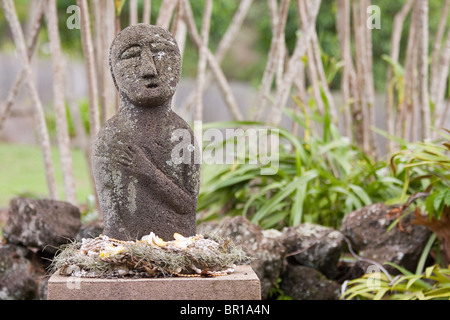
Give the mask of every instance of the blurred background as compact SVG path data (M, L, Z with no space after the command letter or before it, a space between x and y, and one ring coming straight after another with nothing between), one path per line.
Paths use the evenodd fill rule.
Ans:
M68 199L67 192L76 194L70 200L86 207L96 206L89 170L89 142L94 130L114 114L118 102L107 64L108 48L115 34L128 25L143 21L164 26L172 30L183 50L183 74L174 102L174 109L188 121L201 120L205 123L235 121L259 121L266 125L281 126L303 141L315 133L322 136L324 119L330 120L345 139L374 159L385 160L407 142L438 138L439 134L432 128L449 127L449 106L448 62L450 54L448 1L437 0L421 1L360 0L306 1L171 0L89 1L62 0L48 1L14 0L15 9L29 48L34 32L36 36L30 60L32 78L40 100L50 143L57 198ZM7 108L7 101L23 65L4 11L0 11L0 22L0 207L6 208L11 198L16 196L47 197L51 193L43 155L42 136L37 132L36 103L24 81L17 89L17 94ZM63 143L58 140L61 107L55 106L55 63L62 66L63 98L70 148L71 162L68 174L60 153ZM55 3L61 55L56 56L49 33L47 6ZM86 7L93 61L87 64L87 44L83 42L83 3ZM200 52L204 44L215 58L215 62ZM379 27L368 28L368 21L379 22ZM87 71L91 65L95 68L95 80ZM379 12L367 10L371 4L378 6ZM67 175L73 177L74 184L65 183ZM285 109L291 110L300 122L286 113ZM420 44L426 34L427 48ZM423 72L424 54L426 58L426 76ZM95 85L96 97L89 91ZM71 10L74 5L82 11ZM79 28L70 27L79 22ZM426 94L421 85L425 82ZM207 6L212 3L210 14ZM205 30L208 37L201 37Z

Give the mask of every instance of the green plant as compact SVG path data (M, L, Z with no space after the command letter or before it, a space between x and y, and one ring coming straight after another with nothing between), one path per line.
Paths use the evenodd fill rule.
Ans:
M354 299L362 299L379 300L383 299L396 300L423 300L450 299L450 269L446 268L442 268L436 265L428 267L423 274L414 274L401 267L391 263L386 263L397 268L402 274L391 280L387 275L381 272L366 274L360 278L352 280L347 283L347 287L341 298L349 300Z
M403 190L400 200L404 201L408 194L413 194L411 197L415 197L414 192L411 192L411 184L421 183L420 187L416 186L414 189L422 191L419 195L414 212L415 218L414 223L426 226L435 233L442 244L442 258L444 266L450 262L450 159L449 155L450 149L450 135L446 133L442 133L443 140L441 143L428 141L408 144L391 158L391 165L395 175L399 165L402 165L404 173L403 177L404 181ZM408 200L408 204L399 209L399 216L410 212L402 212L407 209L412 201ZM402 159L398 161L399 156ZM422 212L426 213L425 217ZM446 132L450 133L447 129Z
M309 117L305 111L301 116L287 110L288 115L303 129L303 138L295 136L284 128L277 128L280 138L278 171L272 175L261 175L262 166L257 164L249 164L249 159L245 157L245 163L237 163L225 165L203 165L202 181L198 205L199 221L219 218L225 215L244 215L264 228L280 228L306 222L338 227L344 215L363 206L401 195L402 182L396 178L391 177L386 169L386 163L376 162L369 158L346 138L341 136L338 130L331 122L328 113L323 116L316 114ZM236 127L240 128L263 127L263 124L245 122L212 123L208 127ZM320 127L320 133L312 130L312 124Z
M444 139L441 144L429 141L404 144L401 150L393 155L391 159L391 166L396 176L400 164L404 173L404 183L402 196L402 200L406 199L408 193L410 193L409 187L414 183L421 182L423 191L432 191L440 193L442 191L446 192L450 186L450 159L449 155L450 147L450 134L440 133ZM429 210L431 214L438 214L442 212L443 207L441 202L440 210ZM442 195L437 199L446 199ZM428 205L427 207L431 209L432 207ZM450 131L446 130L449 133Z
M282 281L282 279L281 278L277 278L276 284L272 286L272 287L269 294L269 299L278 300L293 300L292 297L289 296L284 294L283 290L281 290L280 285Z

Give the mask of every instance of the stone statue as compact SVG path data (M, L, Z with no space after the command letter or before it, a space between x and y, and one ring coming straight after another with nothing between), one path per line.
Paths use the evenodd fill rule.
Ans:
M171 110L171 102L181 74L181 60L179 48L173 36L166 29L146 24L138 24L127 28L120 32L113 41L110 52L110 67L114 81L120 95L120 104L118 113L103 126L93 143L93 152L92 157L95 182L105 223L104 234L115 239L128 240L136 240L152 232L165 240L172 240L174 232L187 236L196 235L196 211L200 174L200 166L197 156L199 150L192 131L188 124Z

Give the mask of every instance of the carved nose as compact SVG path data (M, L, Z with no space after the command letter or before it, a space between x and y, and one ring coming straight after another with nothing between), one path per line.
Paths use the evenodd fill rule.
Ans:
M153 59L153 56L150 50L144 50L141 55L141 77L145 79L152 78L156 77L158 73Z

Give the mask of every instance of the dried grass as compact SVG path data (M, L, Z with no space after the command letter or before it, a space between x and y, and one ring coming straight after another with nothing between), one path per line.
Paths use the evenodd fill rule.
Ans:
M231 239L224 239L217 236L206 236L201 240L210 240L194 242L190 244L187 250L180 250L170 244L164 247L152 246L142 241L122 243L124 250L119 253L109 256L101 255L100 250L96 253L92 252L88 254L81 249L82 242L75 242L62 246L49 267L51 273L59 271L61 275L88 277L163 277L177 275L195 275L210 276L220 273L233 273L235 264L248 264L250 259L241 248L235 245ZM204 243L213 245L205 247Z

